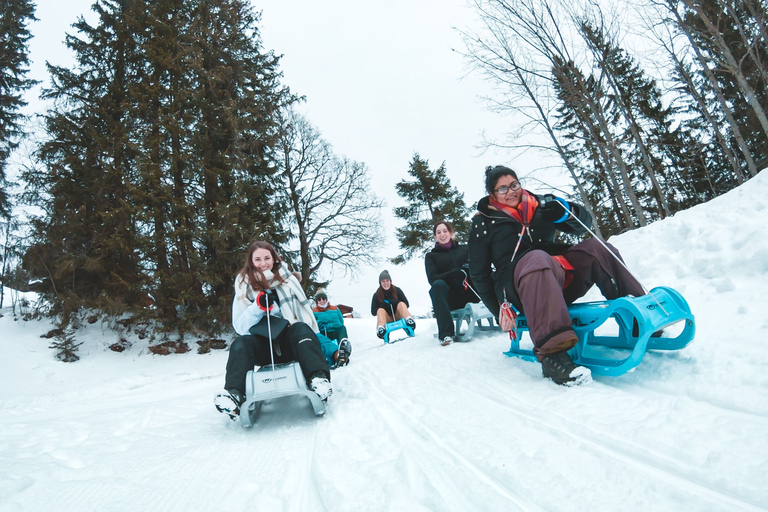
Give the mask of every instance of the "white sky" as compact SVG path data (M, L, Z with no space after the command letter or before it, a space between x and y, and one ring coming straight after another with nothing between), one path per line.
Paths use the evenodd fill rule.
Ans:
M370 168L373 191L388 201L382 216L388 233L401 224L395 221L391 207L403 204L393 185L406 177L414 151L436 168L444 161L451 183L465 193L465 200L471 207L483 194L483 170L486 165L503 163L514 167L524 175L544 165L542 155L530 154L514 160L509 154L481 151L483 131L491 138L503 139L513 120L488 111L479 96L492 94L492 90L477 72L469 73L468 62L458 53L465 48L456 28L465 29L472 25L476 14L465 0L396 0L385 2L294 0L268 0L252 4L263 13L260 25L264 47L282 55L281 64L285 84L308 100L301 108L338 154L363 162ZM37 22L30 26L35 37L30 41L31 76L48 84L45 61L58 65L72 64L72 53L64 45L65 35L80 14L95 24L91 0L37 0ZM567 179L550 170L537 176L557 186L565 186ZM400 253L392 233L381 256L388 258ZM30 112L40 111L43 107L33 90L28 96ZM377 267L366 280L376 285ZM528 187L541 191L542 185L529 180Z

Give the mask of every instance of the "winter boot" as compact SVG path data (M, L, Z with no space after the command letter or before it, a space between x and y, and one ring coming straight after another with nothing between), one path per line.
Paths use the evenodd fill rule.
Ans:
M575 365L567 351L561 351L544 357L541 362L544 377L549 378L559 385L574 386L587 384L591 382L591 371L585 367Z
M244 403L245 399L242 393L238 389L228 389L226 393L219 394L215 397L214 402L216 409L220 412L228 415L232 420L236 420L239 418L240 410L240 406Z
M323 402L327 402L327 400L332 394L332 389L330 381L325 377L318 374L311 379L310 385L310 389L316 393L320 397Z
M343 338L339 344L339 348L337 352L337 356L332 367L334 369L348 364L351 353L351 344L347 338Z
M440 342L440 343L442 346L446 346L453 342L453 337L449 336L445 336Z
M416 326L415 319L414 321L413 317L408 317L405 321L406 325L408 325L411 329L415 331Z
M386 330L384 326L379 325L377 328L377 337L381 338L379 339L384 339L385 333L386 335Z

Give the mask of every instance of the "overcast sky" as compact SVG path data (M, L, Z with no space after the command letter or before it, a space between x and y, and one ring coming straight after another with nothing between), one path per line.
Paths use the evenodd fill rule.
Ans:
M472 206L483 194L483 170L486 165L502 163L515 167L524 174L541 166L541 154L512 159L508 154L481 151L483 131L491 138L503 138L513 121L489 111L479 97L494 92L477 72L469 72L467 60L458 53L464 49L459 30L476 26L474 9L464 0L390 0L384 3L355 0L267 0L252 2L256 10L262 11L261 30L264 46L282 56L280 67L284 74L284 83L307 100L301 108L337 153L366 164L371 172L373 190L388 202L382 216L390 233L397 225L391 207L403 204L396 194L394 184L407 176L408 165L416 151L435 168L445 161L448 177L465 195L465 200ZM64 45L64 37L80 14L95 24L91 0L37 0L37 19L30 27L35 37L30 41L31 77L48 82L45 60L59 66L73 63L72 53ZM393 235L382 257L392 257L399 252ZM37 91L29 95L30 112L43 108L34 97ZM560 186L552 173L541 176ZM529 180L528 187L539 191L543 187Z

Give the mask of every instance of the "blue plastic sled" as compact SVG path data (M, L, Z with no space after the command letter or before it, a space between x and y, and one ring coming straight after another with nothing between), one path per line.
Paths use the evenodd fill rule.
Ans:
M409 337L415 336L414 331L411 327L407 325L404 319L401 319L396 321L387 323L385 325L385 334L383 339L385 343L390 343L389 339L391 332L401 329L403 329Z
M695 332L694 317L685 299L676 291L667 287L657 287L642 297L623 297L614 300L572 304L568 309L579 341L569 352L575 363L590 368L593 375L616 376L627 373L637 366L648 349L659 350L680 350L693 340ZM519 348L520 333L528 330L526 318L520 315L517 320L518 340L512 340L510 350L504 353L509 356L516 356L531 361L537 361L532 350ZM612 316L618 327L618 335L597 335L594 331ZM674 337L652 337L653 333L682 321L684 330ZM632 336L633 324L636 319L638 327L636 336ZM606 350L601 347L605 347L624 350Z

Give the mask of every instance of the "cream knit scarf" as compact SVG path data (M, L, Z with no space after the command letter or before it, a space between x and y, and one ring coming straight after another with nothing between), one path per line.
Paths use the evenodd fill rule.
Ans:
M305 293L296 277L284 266L280 266L280 275L286 282L281 282L270 270L263 273L270 288L276 291L279 299L281 315L292 324L298 321L306 323L311 327L313 332L319 332L319 328Z

